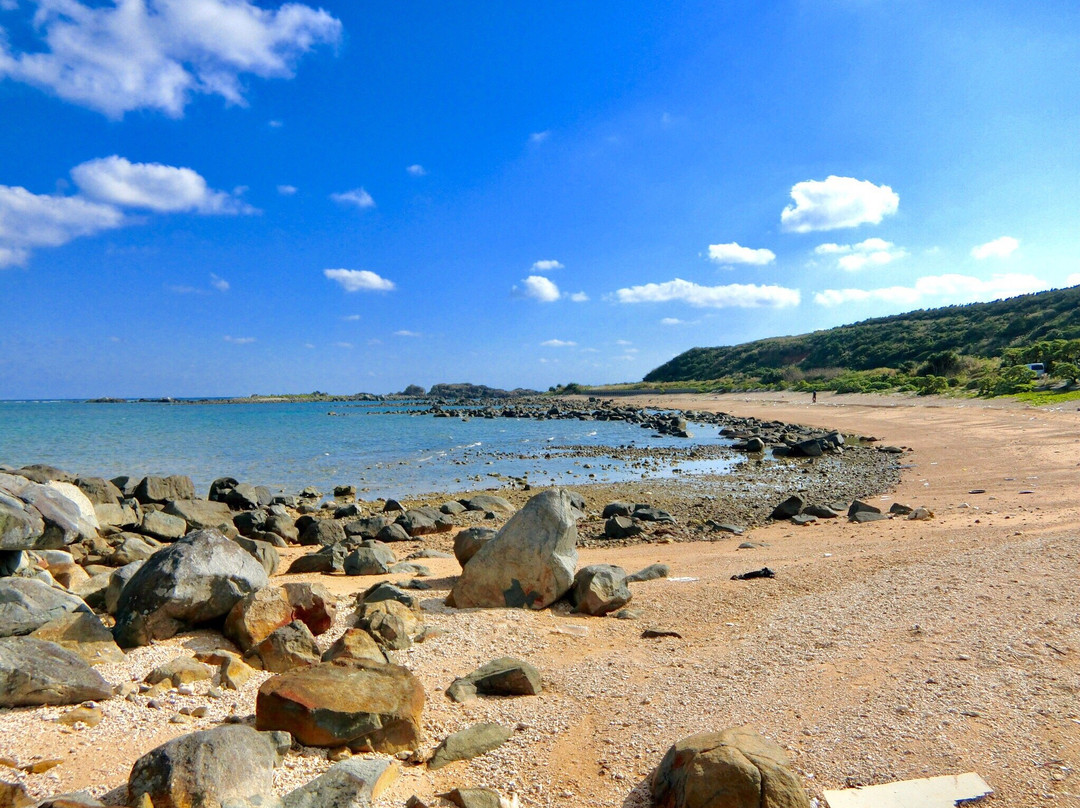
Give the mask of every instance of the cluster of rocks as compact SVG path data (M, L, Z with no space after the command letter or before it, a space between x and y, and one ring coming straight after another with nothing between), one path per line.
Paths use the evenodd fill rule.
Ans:
M801 495L793 494L777 505L773 511L772 518L776 520L788 520L797 525L808 525L821 520L837 519L846 512L848 521L859 524L901 517L917 521L927 521L934 517L933 512L922 506L914 508L905 504L893 502L886 514L881 509L857 498L851 502L834 502L826 504L808 503Z

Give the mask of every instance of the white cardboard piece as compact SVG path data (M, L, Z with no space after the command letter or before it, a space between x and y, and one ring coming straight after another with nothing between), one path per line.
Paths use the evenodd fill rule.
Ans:
M930 778L902 781L874 786L839 790L825 790L824 796L829 808L954 808L958 801L977 800L992 794L994 790L976 773L966 773L959 775L948 775Z

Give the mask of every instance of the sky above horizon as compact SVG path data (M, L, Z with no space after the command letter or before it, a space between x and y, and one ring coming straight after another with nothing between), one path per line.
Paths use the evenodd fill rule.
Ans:
M284 392L395 392L410 384L468 381L506 388L633 381L685 349L804 332L908 310L993 299L1080 283L1080 7L1074 2L822 0L461 4L274 3L243 0L0 0L0 399L112 396L205 396Z

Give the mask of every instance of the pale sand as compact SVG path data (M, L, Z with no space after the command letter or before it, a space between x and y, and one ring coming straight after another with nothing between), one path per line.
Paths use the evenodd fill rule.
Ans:
M660 560L691 581L656 581L635 585L633 606L646 612L638 622L499 610L455 613L438 605L458 568L454 561L427 560L439 589L424 598L428 621L447 633L400 655L427 688L425 728L431 746L447 733L484 719L522 726L508 744L486 756L432 773L410 766L377 805L400 807L412 792L425 796L459 785L484 785L518 793L525 806L645 806L645 779L672 741L693 732L746 723L785 746L815 797L822 789L976 770L997 790L992 805L1080 805L1080 586L1080 498L1077 494L1080 412L1035 410L1010 403L825 395L812 407L808 395L653 396L649 401L689 409L714 409L879 436L887 443L913 448L900 461L914 464L895 493L876 501L928 506L937 516L932 522L822 523L799 529L782 523L752 532L768 548L737 550L738 540L583 550L579 563L612 562L633 570ZM103 704L107 718L96 728L70 731L52 721L61 709L17 710L0 713L0 757L61 757L65 761L47 774L23 777L38 795L91 786L100 794L123 784L133 759L169 737L213 725L232 709L244 715L253 709L255 684L215 704L209 719L170 725L175 709L155 710L115 699ZM548 688L541 697L452 704L441 693L454 677L503 653L523 657L543 670ZM145 671L193 642L189 635L132 655L130 671L112 672L113 681ZM278 775L279 792L309 778L328 764L315 752L291 756ZM378 579L313 576L345 596ZM732 582L730 575L767 564L778 572L775 581ZM641 629L655 624L677 629L684 639L640 640ZM585 638L559 632L569 626L586 627ZM0 768L0 780L16 774Z

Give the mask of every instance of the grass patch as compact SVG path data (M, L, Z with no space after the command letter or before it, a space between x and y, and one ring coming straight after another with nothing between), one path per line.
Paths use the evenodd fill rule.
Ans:
M1012 396L1016 399L1033 406L1051 406L1062 403L1080 400L1080 389L1062 389L1033 391L1021 393Z

